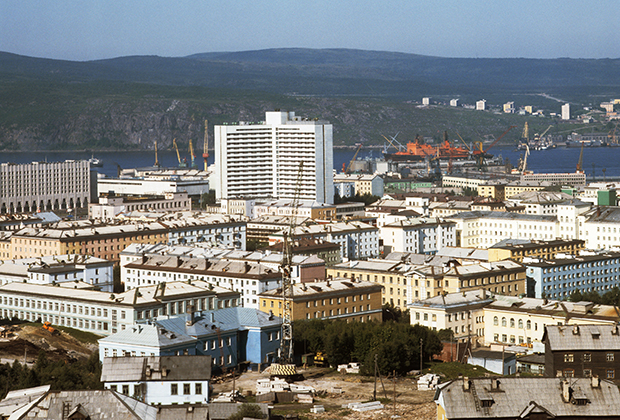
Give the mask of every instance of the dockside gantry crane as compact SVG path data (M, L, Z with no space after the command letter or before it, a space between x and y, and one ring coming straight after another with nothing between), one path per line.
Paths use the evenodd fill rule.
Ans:
M203 144L203 153L202 155L204 163L204 171L207 171L208 167L208 159L209 155L208 150L208 121L209 120L205 119L204 124L205 130Z

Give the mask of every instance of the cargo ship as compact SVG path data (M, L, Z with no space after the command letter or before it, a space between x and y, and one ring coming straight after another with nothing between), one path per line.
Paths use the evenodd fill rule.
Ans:
M417 137L414 142L409 141L406 145L405 150L400 150L393 153L384 153L385 160L400 161L420 161L424 160L428 157L436 157L442 160L457 160L468 159L472 153L466 148L452 146L448 140L444 140L439 146L436 146L425 144Z

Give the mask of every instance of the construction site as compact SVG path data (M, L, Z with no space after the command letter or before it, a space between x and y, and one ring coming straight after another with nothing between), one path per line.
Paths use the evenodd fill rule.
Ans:
M290 384L283 380L271 378L269 369L262 372L247 372L235 377L229 375L213 382L214 401L235 401L276 403L271 414L310 419L371 419L398 418L415 420L422 419L432 419L436 417L436 406L433 401L434 393L434 386L418 387L418 381L413 377L377 378L377 382L373 378L322 367L312 367L298 370L303 379Z

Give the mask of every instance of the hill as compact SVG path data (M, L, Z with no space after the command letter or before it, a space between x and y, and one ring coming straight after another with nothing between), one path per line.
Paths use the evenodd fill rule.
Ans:
M465 138L476 139L487 134L499 135L509 124L523 125L527 117L484 113L439 106L422 109L415 106L422 96L431 96L434 101L443 102L456 97L467 103L483 98L495 104L512 101L558 112L560 106L549 95L580 105L598 106L599 102L617 96L620 86L620 59L594 60L467 59L434 57L388 52L333 49L271 49L258 51L210 53L181 57L136 56L84 62L42 59L0 52L0 150L133 149L151 148L156 139L165 149L175 136L180 143L201 139L204 118L215 124L241 120L258 121L263 119L265 111L276 108L294 110L300 115L315 116L332 121L335 131L335 144L382 143L381 134L402 133L401 138L411 138L417 134L438 138L443 130L458 130ZM532 131L543 131L553 120L529 118ZM514 130L505 141L515 141L519 130Z

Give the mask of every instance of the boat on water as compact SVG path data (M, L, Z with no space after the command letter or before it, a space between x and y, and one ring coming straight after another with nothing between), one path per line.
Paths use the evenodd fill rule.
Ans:
M91 158L89 159L88 160L90 164L91 167L102 167L103 165L103 161L91 155Z
M470 152L467 148L461 147L456 147L450 144L449 140L444 140L440 145L436 146L424 143L418 138L413 142L409 141L406 145L405 149L392 153L384 153L385 160L400 161L421 161L428 157L436 157L442 160L458 160L470 158Z

